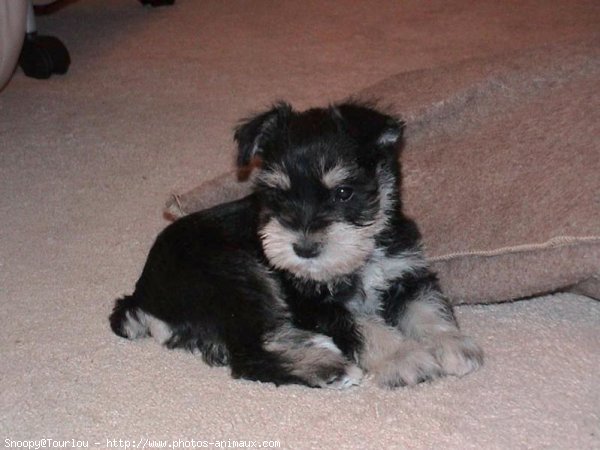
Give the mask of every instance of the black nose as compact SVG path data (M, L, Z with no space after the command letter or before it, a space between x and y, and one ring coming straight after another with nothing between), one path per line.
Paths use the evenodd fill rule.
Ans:
M319 254L320 250L320 246L318 243L307 241L301 241L301 242L293 244L293 249L296 254L300 257L305 258L314 258Z

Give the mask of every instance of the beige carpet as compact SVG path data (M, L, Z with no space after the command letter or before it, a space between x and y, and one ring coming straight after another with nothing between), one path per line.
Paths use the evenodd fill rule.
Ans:
M160 212L169 192L186 190L232 166L231 128L238 118L281 97L301 107L340 99L395 73L439 66L475 56L484 56L592 34L600 22L598 2L530 1L437 1L309 2L178 0L173 8L147 10L132 0L89 0L69 3L62 11L39 20L40 32L58 34L68 46L74 62L68 75L45 81L26 79L19 71L0 96L0 444L44 438L87 441L91 447L105 447L120 439L144 443L146 439L221 441L279 441L282 448L527 448L600 449L600 302L565 294L508 304L457 308L462 327L477 338L487 352L486 366L473 376L389 392L367 384L343 393L229 380L225 369L210 369L190 354L166 351L150 341L130 343L111 335L106 319L115 297L131 291L155 234L165 225Z

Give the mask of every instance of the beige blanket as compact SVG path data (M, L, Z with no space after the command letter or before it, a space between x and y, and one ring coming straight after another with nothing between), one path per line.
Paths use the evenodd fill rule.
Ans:
M476 59L445 67L406 73L390 77L359 93L358 99L374 100L407 121L406 145L402 158L404 176L403 193L407 212L417 220L423 232L427 254L440 277L444 290L455 303L475 303L510 300L543 293L574 288L600 299L600 135L600 38L554 44L489 59ZM174 196L167 205L166 215L174 217L241 196L249 191L251 183L238 181L233 172L223 174L187 193Z

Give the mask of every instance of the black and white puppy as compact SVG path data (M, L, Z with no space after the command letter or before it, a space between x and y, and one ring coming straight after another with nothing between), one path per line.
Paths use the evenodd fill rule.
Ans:
M339 389L359 384L365 372L383 387L412 385L446 375L463 376L482 365L482 353L479 347L459 330L451 308L422 255L419 233L415 223L402 214L399 190L399 151L404 123L394 118L355 102L298 112L282 102L264 113L243 122L235 131L240 167L261 160L252 196L186 216L167 227L157 238L133 294L118 300L110 317L111 329L120 336L133 339L150 335L169 348L184 348L199 353L209 365L229 365L233 376L279 384L294 383Z

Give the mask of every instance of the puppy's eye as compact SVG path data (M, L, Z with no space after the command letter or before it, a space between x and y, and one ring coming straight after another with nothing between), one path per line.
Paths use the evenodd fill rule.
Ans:
M351 199L354 193L353 189L349 187L345 186L341 186L341 187L336 188L334 195L335 200L338 201L345 202Z

